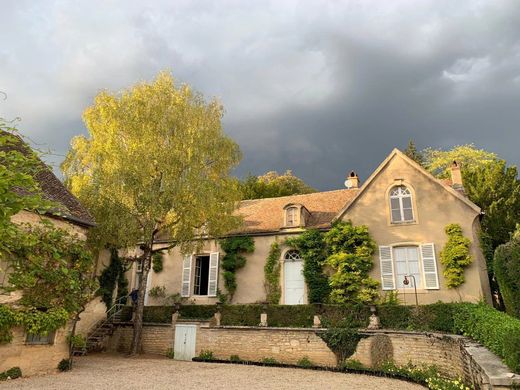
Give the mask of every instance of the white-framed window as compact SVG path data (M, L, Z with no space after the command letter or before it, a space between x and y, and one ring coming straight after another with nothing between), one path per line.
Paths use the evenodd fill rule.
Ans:
M403 185L393 187L390 191L390 200L391 222L396 223L410 222L414 221L414 216L412 199L412 195L410 189Z
M218 282L219 252L212 252L208 254L194 255L184 255L183 265L181 295L183 297L188 297L192 295L213 297L217 296ZM192 267L194 272L193 279L192 278Z
M401 247L394 247L393 250L395 268L396 282L397 288L403 288L414 287L421 288L422 284L421 272L419 256L419 251L417 246L405 246ZM407 285L404 284L405 275L410 283ZM417 284L418 285L414 286L414 279ZM410 277L411 274L414 278Z
M409 245L379 246L380 267L382 290L391 290L414 287L414 278L418 288L435 290L439 289L439 282L434 243L424 243L416 245ZM406 276L410 284L407 285L403 284Z
M292 227L290 226L296 226L298 222L297 220L297 216L298 208L296 207L290 207L286 209L286 226Z
M28 333L26 336L26 344L35 345L44 345L53 344L54 340L55 332L50 332L46 334L36 334Z
M284 258L285 261L301 261L302 259L299 251L297 250L292 249L290 250L289 250L285 253Z

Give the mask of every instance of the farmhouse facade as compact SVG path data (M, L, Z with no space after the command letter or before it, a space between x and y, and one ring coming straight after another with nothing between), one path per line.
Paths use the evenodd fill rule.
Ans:
M373 261L372 277L380 282L381 293L395 290L401 303L410 304L415 303L415 288L420 305L440 301L491 301L486 265L478 240L481 212L464 194L459 165L452 166L452 180L438 180L399 150L394 149L360 188L358 176L352 172L347 179L345 189L284 197L242 201L236 212L243 217L243 226L229 235L253 237L255 244L254 253L246 254L247 264L236 272L237 288L231 303L258 303L267 300L264 285L264 266L273 242L281 244L280 304L304 304L308 302L306 285L302 273L303 263L298 251L286 245L285 240L308 229L328 230L335 221L351 221L355 225L366 225L377 246ZM176 247L163 254L163 270L158 273L151 271L146 284L147 288L145 301L147 305L161 304L160 299L150 297L149 290L155 287L165 288L167 294L178 294L190 301L200 304L217 303L219 292L226 292L219 263L224 253L217 240L207 239L199 252L183 255ZM463 234L471 240L470 250L473 261L465 270L466 283L455 289L447 288L439 255L447 240L444 228L450 223L458 223L462 228ZM130 274L132 287L138 286L139 270L136 265ZM165 247L170 243L166 240L157 246Z

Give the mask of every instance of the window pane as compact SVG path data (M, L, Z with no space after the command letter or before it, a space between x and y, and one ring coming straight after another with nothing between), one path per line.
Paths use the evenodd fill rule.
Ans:
M392 220L393 222L397 222L401 221L401 215L400 210L392 210L391 214L392 216Z
M412 221L413 219L413 214L412 209L404 209L403 212L404 216L404 220L407 221Z
M402 198L403 206L406 209L411 209L412 207L411 197L404 197Z

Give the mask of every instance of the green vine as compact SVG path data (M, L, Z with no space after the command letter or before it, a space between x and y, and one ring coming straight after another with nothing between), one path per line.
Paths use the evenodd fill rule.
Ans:
M330 302L335 303L363 303L367 304L375 302L379 296L379 283L368 275L373 266L372 256L375 249L375 243L370 236L367 225L355 226L350 222L337 222L324 236L324 241L330 253L325 262L334 272L328 281L331 287Z
M323 273L323 265L327 257L325 243L323 239L323 233L315 229L305 231L300 236L292 238L286 240L286 244L299 250L303 260L303 273L308 291L308 297L309 303L323 303L327 301L330 292L330 288L327 275Z
M162 252L157 252L152 255L152 268L155 273L159 273L162 272L163 268L163 256Z
M236 277L235 272L246 264L246 258L244 257L244 253L251 253L254 251L255 247L253 238L248 236L237 236L220 240L220 245L225 253L221 263L221 267L223 270L223 276L228 296L230 302L237 288Z
M461 226L458 224L450 224L445 227L445 232L448 236L448 240L440 254L441 263L444 267L443 274L448 288L457 288L465 282L464 271L465 268L472 263L472 258L469 251L470 243L469 239L463 236Z
M119 299L128 295L128 282L125 275L126 270L123 263L119 257L117 249L111 247L110 252L111 254L109 266L105 268L99 277L99 286L98 295L101 295L103 301L108 309L112 306L114 290L117 288L117 295L116 299Z
M276 242L272 242L269 253L264 268L264 272L265 282L264 284L266 292L266 299L268 303L274 304L278 304L280 300L281 295L280 280L280 258L281 252L280 245Z

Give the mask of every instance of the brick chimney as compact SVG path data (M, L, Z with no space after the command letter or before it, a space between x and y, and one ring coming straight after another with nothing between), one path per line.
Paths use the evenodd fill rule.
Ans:
M350 189L355 188L359 188L359 178L355 172L353 171L351 171L351 172L347 177L345 181L345 186Z
M452 187L456 190L464 194L464 189L463 185L461 172L460 165L457 161L453 161L452 165L451 166L451 175Z

